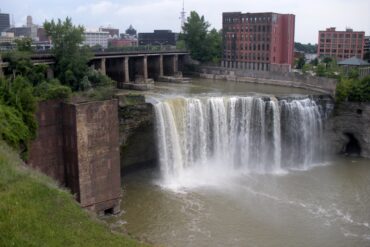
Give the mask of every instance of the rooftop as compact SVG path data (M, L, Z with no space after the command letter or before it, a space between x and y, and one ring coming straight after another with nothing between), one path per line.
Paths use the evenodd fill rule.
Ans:
M338 65L342 65L357 66L363 66L370 65L369 63L365 61L354 56L355 57L352 57L348 59L338 62Z

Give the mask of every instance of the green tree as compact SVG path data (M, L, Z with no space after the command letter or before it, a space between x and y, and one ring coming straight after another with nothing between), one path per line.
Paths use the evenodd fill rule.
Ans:
M191 11L190 15L187 19L187 22L184 23L183 29L183 33L181 37L185 42L187 47L190 51L192 58L203 62L205 61L207 47L206 49L206 40L208 29L210 25L207 21L206 23L204 16L200 16L196 11Z
M13 147L20 148L24 158L27 156L28 142L35 137L36 133L37 125L35 117L36 105L36 99L33 95L33 86L25 77L17 76L13 81L8 80L10 79L0 78L0 132L0 138L4 140Z
M207 34L206 38L207 50L207 58L206 56L207 61L211 61L211 62L216 64L220 62L221 58L222 48L222 36L221 31L219 32L215 29L214 28L208 33Z
M304 57L299 57L298 61L297 59L297 64L296 68L298 69L302 69L305 64L305 60Z
M44 26L47 35L51 37L53 45L52 51L56 59L55 68L55 73L62 84L69 85L74 90L80 90L80 83L87 72L88 68L87 63L91 59L92 55L89 49L85 46L81 46L84 39L83 33L85 28L81 26L74 26L70 18L67 17L65 21L62 22L59 18L57 22L53 20L50 22L45 21Z
M30 38L21 38L23 39L19 39L15 40L16 46L18 51L28 52L32 52L32 39Z

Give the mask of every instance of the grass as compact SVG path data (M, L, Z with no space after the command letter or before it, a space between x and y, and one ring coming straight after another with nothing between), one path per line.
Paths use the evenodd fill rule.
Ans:
M0 140L0 246L144 246L144 245L123 235L111 232L109 228L80 207L75 201L70 193L61 189L49 178L24 166L22 162L14 151Z

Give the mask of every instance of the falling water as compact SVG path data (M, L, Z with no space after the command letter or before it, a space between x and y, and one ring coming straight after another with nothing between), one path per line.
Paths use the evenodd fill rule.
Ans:
M155 105L158 147L161 170L164 178L175 178L183 173L186 169L206 166L212 169L212 165L221 165L226 170L240 170L250 173L278 173L293 169L308 169L314 164L320 161L320 141L322 125L319 108L314 101L308 98L302 99L285 99L280 101L273 97L209 97L168 99Z

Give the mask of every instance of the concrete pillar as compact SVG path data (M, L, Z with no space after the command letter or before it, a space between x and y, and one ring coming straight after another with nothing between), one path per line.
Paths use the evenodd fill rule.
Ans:
M102 58L101 61L101 65L100 70L102 74L106 75L106 58Z
M125 83L129 83L129 58L130 57L126 56L124 58L124 81Z
M144 80L147 80L148 79L148 75L147 62L147 56L144 56L143 59L143 72Z
M54 72L52 68L48 67L47 70L46 74L47 72L47 79L49 79L49 80L54 78Z
M178 71L178 55L174 55L173 58L173 74L176 75Z
M164 76L163 61L163 55L160 55L159 60L159 75L160 77Z

